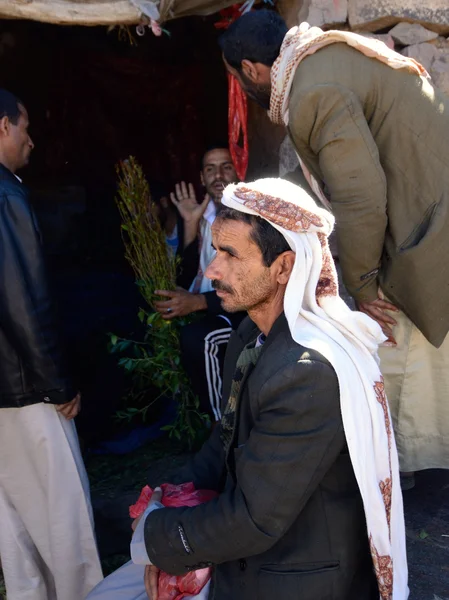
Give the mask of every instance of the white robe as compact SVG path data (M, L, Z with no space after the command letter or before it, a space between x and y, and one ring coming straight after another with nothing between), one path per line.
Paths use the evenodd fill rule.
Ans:
M0 408L0 556L9 600L82 600L93 587L103 579L95 538L87 475L83 464L74 422L68 421L58 413L53 405L41 403L21 408Z

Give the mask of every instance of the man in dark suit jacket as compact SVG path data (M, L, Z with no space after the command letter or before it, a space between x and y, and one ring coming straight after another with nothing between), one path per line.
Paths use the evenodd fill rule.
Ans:
M323 270L309 264L309 274L296 268L303 260L276 228L259 217L224 208L212 226L213 244L217 253L207 272L226 311L248 310L248 317L230 339L225 364L223 417L206 444L180 476L179 481L193 481L197 488L216 490L219 497L195 508L164 509L160 504L161 492L156 491L144 515L137 523L131 546L132 562L90 594L89 600L113 597L114 589L125 589L126 572L140 574L142 589L145 564L147 593L156 600L158 569L177 575L206 567L214 567L208 598L216 600L271 600L275 597L292 600L378 600L381 592L384 599L405 600L407 596L404 530L397 458L385 398L375 396L370 382L371 415L367 420L354 457L354 440L358 434L350 428L352 449L348 450L342 417L345 410L356 412L369 401L357 387L358 374L351 379L352 391L339 379L353 367L381 379L373 356L365 350L353 365L351 356L361 350L363 326L380 335L380 328L373 322L350 311L339 298L329 251L322 253L319 239L315 234L312 254ZM243 184L226 188L223 203L229 207L230 188L252 200L260 195L259 207L278 205L272 213L287 223L292 210L292 223L319 224L324 236L330 234L332 217L304 212L300 216L295 205L275 198L269 189L266 195L253 191L271 184L271 190L298 198L302 190L282 180L260 180L258 188ZM328 313L315 305L313 316L318 329L307 329L307 322L299 324L302 331L311 331L336 366L314 349L313 338L306 347L296 341L291 327L303 304L297 277L318 297L331 295L325 300L337 310ZM346 349L341 355L331 338L338 326L329 313L340 314L345 324L335 338ZM390 490L376 507L374 521L368 490L374 495L381 489ZM385 458L387 478L379 482L379 454ZM377 552L375 536L382 527L385 533L383 550ZM302 233L293 234L309 243L309 237ZM379 589L374 572L373 559L379 581ZM340 403L340 388L345 400ZM123 595L128 600L139 596ZM361 339L353 344L355 334Z

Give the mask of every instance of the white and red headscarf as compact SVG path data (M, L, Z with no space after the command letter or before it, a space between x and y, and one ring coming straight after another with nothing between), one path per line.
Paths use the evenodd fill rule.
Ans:
M378 324L366 315L351 311L338 294L338 282L334 262L329 250L328 239L334 225L334 217L326 210L318 207L305 190L283 179L262 179L252 183L231 185L225 189L221 204L239 211L259 216L267 221L283 235L296 255L294 267L286 289L284 301L284 311L293 339L298 343L319 352L331 363L338 377L342 418L349 452L363 502L373 561L378 581L381 600L404 600L408 598L405 530L397 451L392 427L392 423L377 355L378 345L385 339Z

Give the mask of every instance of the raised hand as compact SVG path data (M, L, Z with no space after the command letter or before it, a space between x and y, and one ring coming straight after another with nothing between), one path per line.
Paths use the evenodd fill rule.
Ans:
M210 200L210 198L207 193L202 203L198 204L193 185L191 184L186 185L185 181L175 185L175 193L171 193L170 196L173 203L186 224L194 223L198 224L204 213Z

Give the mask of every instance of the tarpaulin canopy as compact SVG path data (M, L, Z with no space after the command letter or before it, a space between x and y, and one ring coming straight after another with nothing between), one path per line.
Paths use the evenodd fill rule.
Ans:
M0 0L0 18L26 19L64 25L102 25L135 24L140 22L144 14L153 14L155 8L159 16L158 21L162 23L167 20L194 15L210 15L235 3L237 0Z

